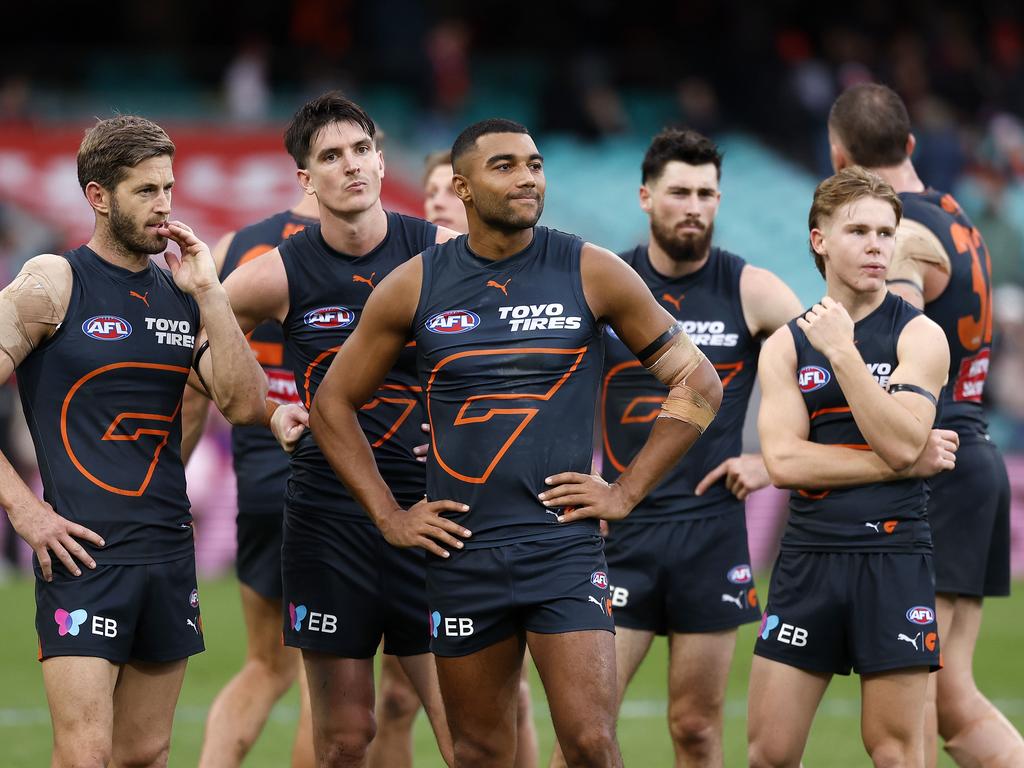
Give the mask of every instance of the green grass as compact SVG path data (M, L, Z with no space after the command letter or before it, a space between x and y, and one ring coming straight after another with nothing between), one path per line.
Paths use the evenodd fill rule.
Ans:
M4 744L2 764L12 768L47 765L51 738L33 627L34 606L31 581L17 580L0 584L0 601L5 619L0 626L0 739ZM174 767L196 766L206 709L215 694L241 663L244 641L236 583L228 579L202 583L201 592L208 650L191 661L177 712L170 763ZM1019 650L1024 646L1024 584L1017 584L1014 598L989 601L976 656L976 674L983 691L999 703L1017 727L1024 730L1024 668ZM667 653L664 639L656 642L631 688L618 729L626 766L667 766L673 763L665 719ZM815 721L804 763L808 768L862 766L868 763L859 738L859 683L857 677L835 678ZM726 766L742 766L745 759L745 694L755 627L742 627L730 681L726 725ZM297 709L296 695L293 690L275 709L246 766L287 766ZM416 731L417 766L442 766L424 718L418 719ZM553 736L538 682L534 689L542 756L550 754ZM943 756L941 766L954 765Z

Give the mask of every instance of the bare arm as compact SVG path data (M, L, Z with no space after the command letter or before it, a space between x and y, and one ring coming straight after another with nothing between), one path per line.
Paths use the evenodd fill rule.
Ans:
M358 422L357 412L373 395L395 363L411 336L413 317L418 302L422 272L422 260L416 257L393 271L371 293L355 330L340 349L317 390L310 412L309 421L314 438L335 472L391 544L398 546L419 546L445 558L449 553L437 543L451 547L463 546L454 536L469 536L470 532L458 524L439 516L440 511L468 511L468 506L449 501L422 502L406 512L400 507L378 471L371 448Z
M740 296L743 313L751 335L757 338L766 338L802 312L803 305L789 286L772 272L747 264L740 275Z
M554 487L539 496L546 506L574 507L559 518L565 522L588 517L620 519L626 516L689 449L701 434L696 425L674 418L657 418L644 446L614 484L608 485L599 476L576 473L561 473L547 480ZM675 324L674 320L654 298L642 279L613 253L586 243L581 256L581 271L586 299L595 317L607 321L619 337L634 354L641 353ZM715 412L721 403L722 391L720 378L711 363L704 358L687 378L686 386L704 399ZM647 351L643 363L650 368L674 343L667 341L653 352Z
M208 416L210 402L205 392L193 386L189 386L184 392L182 408L182 439L181 452L183 464L187 464L204 431ZM213 249L212 254L215 269L219 275L223 267L227 252L234 237L234 231L223 236Z
M935 418L935 402L915 393L901 392L891 396L872 376L854 343L852 319L841 304L826 297L797 322L814 348L827 357L863 436L874 452L893 469L899 471L911 466L923 450ZM905 383L923 387L937 399L947 374L949 362L948 346L940 328L922 314L910 321L902 331L897 349L899 363L890 376L890 384Z
M59 256L47 254L29 260L14 281L0 293L0 383L6 382L31 351L52 335L64 319L72 287L72 271L67 260ZM95 567L95 562L75 539L81 538L97 546L104 546L102 538L94 532L57 514L50 505L37 497L17 473L7 458L0 451L0 505L6 509L12 527L31 547L37 556L45 581L52 581L52 553L75 576L82 575L75 558L91 569Z
M957 442L955 433L942 430L933 430L934 450L906 472L896 472L873 452L815 443L808 441L810 425L807 410L797 384L796 355L793 339L788 327L783 326L765 342L761 352L758 372L762 393L758 426L764 460L773 484L781 488L830 489L888 481L912 476L923 477L944 469L952 469Z
M887 281L890 292L900 296L917 308L922 310L925 304L941 295L949 283L951 272L949 257L938 237L920 222L904 218L898 227L894 254L887 273Z

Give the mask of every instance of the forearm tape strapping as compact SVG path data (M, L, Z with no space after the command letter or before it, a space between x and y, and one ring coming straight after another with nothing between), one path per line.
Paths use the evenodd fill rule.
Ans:
M702 351L697 348L685 332L681 332L676 335L672 344L649 368L650 373L670 388L668 395L663 403L659 417L673 418L692 425L702 434L716 416L716 411L706 400L701 393L686 384L686 380L702 363L706 358Z

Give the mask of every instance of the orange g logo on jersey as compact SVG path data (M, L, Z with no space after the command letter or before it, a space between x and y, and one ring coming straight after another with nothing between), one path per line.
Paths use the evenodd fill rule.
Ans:
M936 646L937 641L938 637L936 632L929 632L925 635L924 644L928 651L934 651Z
M171 426L177 417L181 407L181 397L170 414L128 411L118 413L99 437L101 443L137 442L147 435L156 439L146 470L137 487L121 487L103 480L87 467L88 455L84 458L74 449L68 429L68 415L77 394L90 382L112 371L130 369L149 371L161 371L178 375L183 392L185 379L190 371L187 367L154 363L124 362L106 365L83 376L70 388L63 402L60 418L60 428L62 441L68 456L80 473L93 484L109 492L123 496L138 497L144 494L159 463L161 453L169 439ZM150 426L133 425L134 422L150 423ZM113 460L121 463L125 459L119 455Z

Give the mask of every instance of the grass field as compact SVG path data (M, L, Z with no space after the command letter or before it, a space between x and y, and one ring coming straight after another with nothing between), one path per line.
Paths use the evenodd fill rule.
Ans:
M5 620L0 625L0 710L0 764L8 768L35 768L49 763L50 725L42 686L33 627L34 608L31 581L17 580L0 584L0 602ZM170 762L175 767L195 766L202 738L204 715L215 693L240 665L243 651L243 634L236 582L226 579L202 583L200 587L208 651L192 660L177 711ZM1014 598L989 601L976 657L976 674L982 688L1020 728L1024 730L1024 661L1020 652L1024 644L1024 584L1017 583ZM626 766L671 766L672 752L664 717L666 689L666 643L657 642L630 690L618 729ZM807 768L859 766L869 764L860 742L858 678L835 678L815 721L805 759ZM743 627L730 680L726 720L726 766L742 766L745 761L745 692L755 627ZM297 708L294 690L278 705L246 765L279 768L287 765ZM442 766L424 718L418 719L416 732L417 766ZM537 682L534 691L542 754L548 756L554 738ZM939 765L953 766L944 756Z

